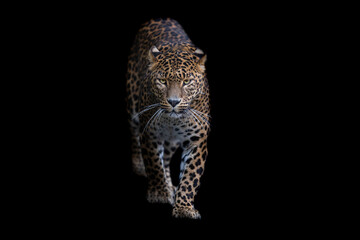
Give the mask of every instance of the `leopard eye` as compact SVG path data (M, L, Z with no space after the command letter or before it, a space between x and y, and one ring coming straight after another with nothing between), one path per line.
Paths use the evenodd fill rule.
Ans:
M166 80L164 79L159 79L159 82L163 84L166 84Z
M186 79L183 81L184 85L185 85L189 84L191 80L190 79Z

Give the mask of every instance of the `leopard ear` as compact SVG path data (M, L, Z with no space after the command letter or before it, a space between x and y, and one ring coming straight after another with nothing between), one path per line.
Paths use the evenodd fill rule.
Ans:
M148 59L150 63L149 67L152 68L155 64L157 61L156 57L161 53L156 46L152 46L154 47L151 47L150 51L149 49Z
M205 55L204 53L201 49L197 48L194 53L194 55L198 57L199 58L200 58L199 62L199 66L202 71L204 72L205 70L205 64L207 57L206 53Z

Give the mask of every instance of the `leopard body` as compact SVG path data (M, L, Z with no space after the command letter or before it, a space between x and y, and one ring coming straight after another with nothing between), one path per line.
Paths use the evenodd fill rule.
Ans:
M129 115L132 143L132 164L134 173L147 177L147 200L151 202L168 203L173 206L172 216L197 219L201 217L200 213L194 208L194 199L200 185L200 178L203 174L208 151L207 146L207 140L210 129L210 117L209 88L205 70L206 55L193 44L179 23L171 19L156 19L143 24L136 37L129 56L126 87L127 91L127 111ZM170 173L170 160L178 148L182 148L182 159L178 186L173 185Z

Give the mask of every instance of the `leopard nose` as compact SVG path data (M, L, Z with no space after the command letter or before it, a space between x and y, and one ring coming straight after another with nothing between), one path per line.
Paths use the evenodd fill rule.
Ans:
M179 104L181 100L175 99L167 99L167 100L172 107L174 107Z

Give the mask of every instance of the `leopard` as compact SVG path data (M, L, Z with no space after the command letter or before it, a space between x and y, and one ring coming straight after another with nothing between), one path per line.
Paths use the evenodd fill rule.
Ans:
M172 216L176 218L201 219L201 213L194 207L195 198L200 186L200 178L204 174L205 164L208 154L208 138L210 131L210 109L209 86L205 66L207 55L192 42L179 22L170 18L163 19L152 19L141 25L136 35L128 57L126 80L127 111L130 125L132 170L135 174L146 177L147 183L146 198L149 203L164 203L172 205ZM173 183L169 163L177 150L181 154L179 181L176 187Z

